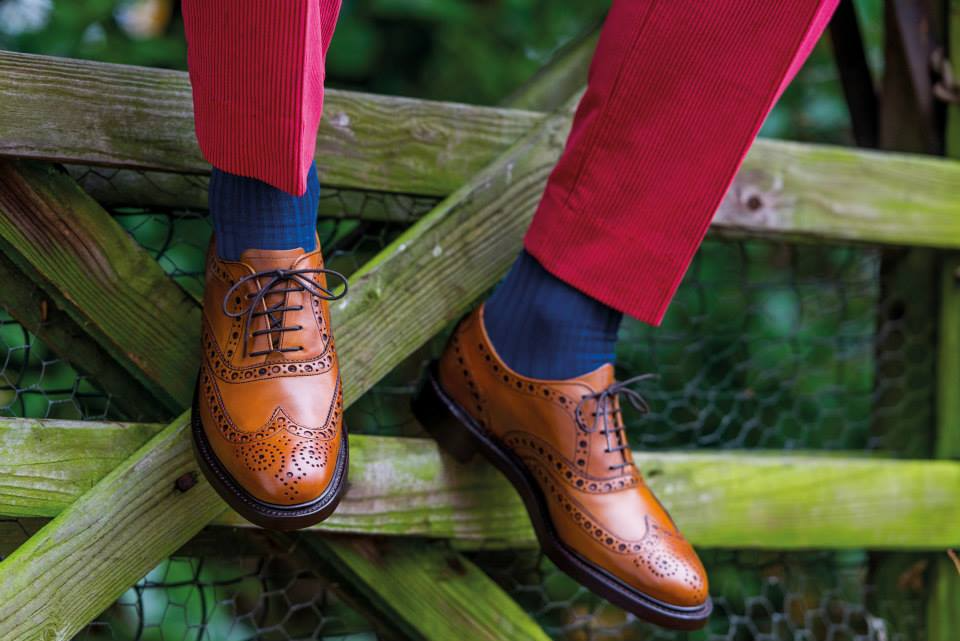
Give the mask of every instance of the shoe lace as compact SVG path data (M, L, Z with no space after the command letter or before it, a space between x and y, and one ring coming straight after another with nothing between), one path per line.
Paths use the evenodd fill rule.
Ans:
M635 465L624 452L629 449L622 414L622 408L616 401L618 397L624 398L643 415L650 412L649 403L633 386L645 381L657 378L657 374L643 374L612 384L601 391L583 395L575 408L575 416L578 427L587 434L599 432L605 436L606 446L605 453L621 452L622 462L618 464L608 465L608 470L618 470ZM589 401L595 401L595 409L592 415L593 420L589 427L584 418L584 406ZM616 447L611 439L611 435L615 436Z
M324 300L333 301L343 298L347 293L348 285L346 277L338 271L324 268L305 268L301 269L277 269L261 271L243 276L228 290L224 297L222 305L224 314L232 318L244 317L244 333L250 339L263 335L269 336L270 349L247 352L248 339L244 341L243 356L258 356L276 353L301 351L304 347L277 347L280 341L274 341L274 336L280 337L284 332L292 332L302 330L302 325L283 326L284 313L288 311L299 311L303 309L303 305L287 305L287 294L291 292L308 292L312 295ZM245 306L241 305L237 311L230 311L229 306L231 299L236 298L236 304L240 302L237 292L249 281L261 283L256 292L247 294L245 298L248 302ZM323 274L338 278L343 284L342 291L335 293L330 289L319 285L307 276L315 274ZM268 316L268 324L267 328L250 331L256 318ZM282 295L277 303L259 308L268 295Z

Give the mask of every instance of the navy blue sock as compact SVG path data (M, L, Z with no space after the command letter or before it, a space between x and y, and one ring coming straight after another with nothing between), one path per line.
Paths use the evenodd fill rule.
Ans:
M508 366L524 376L555 380L568 379L585 374L614 359L615 346L622 313L590 297L552 275L529 254L523 250L505 279L484 305L484 324L495 349Z
M239 260L242 252L248 249L285 250L301 247L308 252L315 250L316 221L320 187L314 162L307 176L307 191L301 196L295 196L261 181L224 172L214 168L209 185L209 207L214 228L218 256L225 260Z

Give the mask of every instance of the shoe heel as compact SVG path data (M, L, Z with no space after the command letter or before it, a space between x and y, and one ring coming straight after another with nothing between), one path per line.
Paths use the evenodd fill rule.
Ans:
M424 428L437 442L441 449L463 464L469 461L478 453L479 444L469 429L462 424L439 394L433 366L431 366L422 381L411 405L413 414Z

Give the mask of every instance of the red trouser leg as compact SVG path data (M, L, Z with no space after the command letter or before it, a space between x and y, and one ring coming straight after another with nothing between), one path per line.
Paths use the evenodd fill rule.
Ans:
M188 45L188 62L193 92L197 138L206 159L220 170L259 179L297 196L306 190L306 174L313 160L323 100L324 61L340 8L340 0L183 0L182 5Z
M588 89L578 109L565 150L548 183L541 205L525 238L525 247L554 275L608 305L646 322L659 324L722 199L769 110L808 55L833 13L838 0L613 0L591 68Z

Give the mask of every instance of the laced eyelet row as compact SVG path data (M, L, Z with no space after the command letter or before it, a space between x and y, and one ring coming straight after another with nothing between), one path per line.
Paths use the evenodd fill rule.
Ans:
M546 443L527 433L510 433L504 439L505 444L532 467L537 465L549 467L559 479L576 490L590 494L603 494L618 491L636 486L640 480L636 474L631 473L612 478L597 479L586 474L584 461L577 461L576 466L562 456Z
M333 349L328 349L321 355L311 359L296 361L289 361L268 365L256 364L240 367L233 366L225 355L221 353L210 331L205 327L203 341L209 366L219 379L229 383L248 382L283 376L308 376L321 374L330 370L334 364Z

